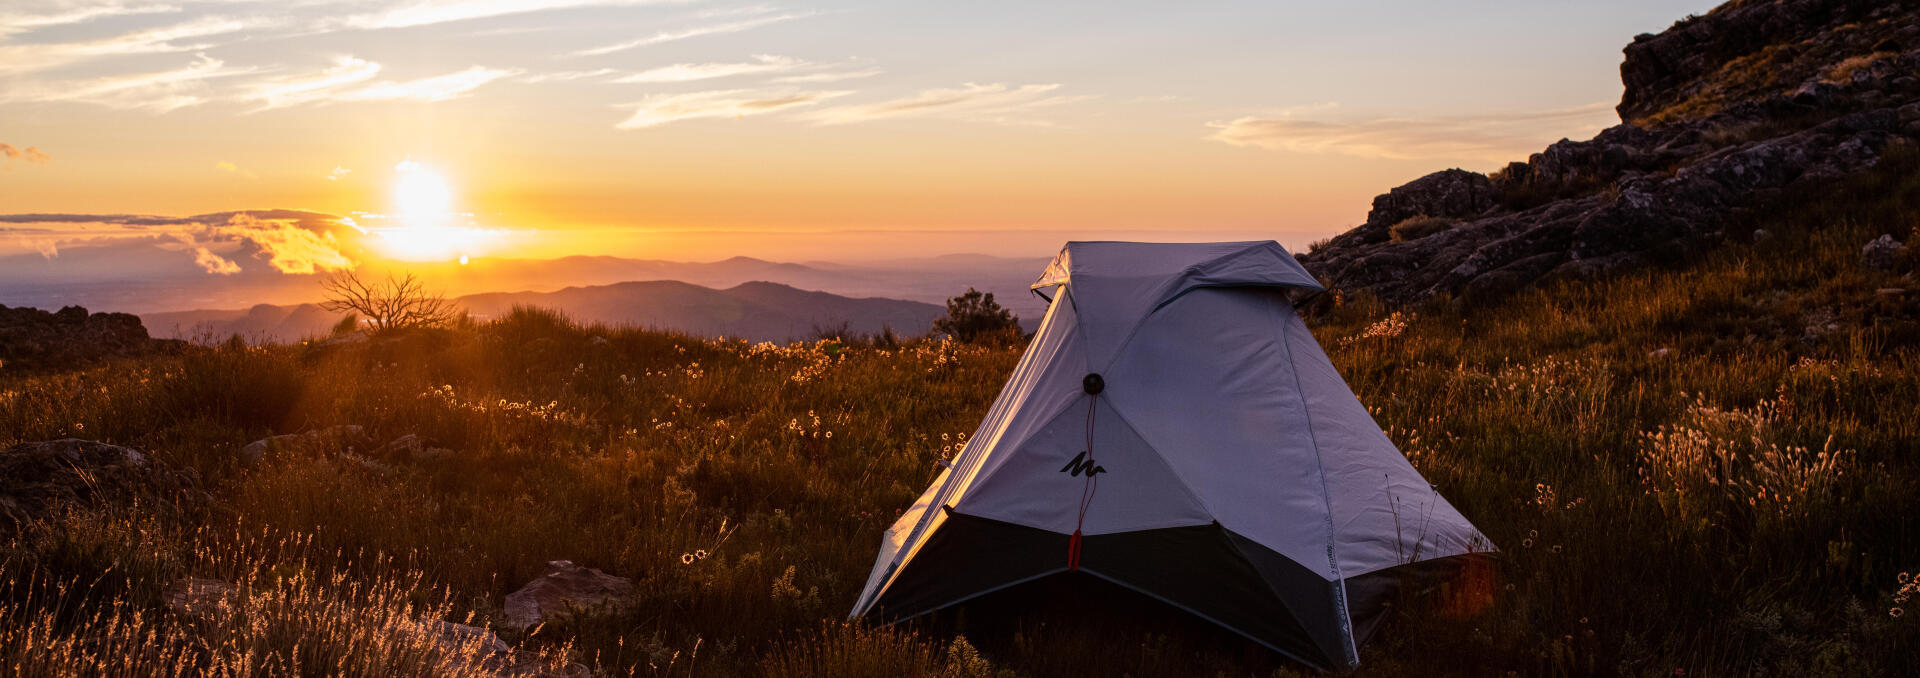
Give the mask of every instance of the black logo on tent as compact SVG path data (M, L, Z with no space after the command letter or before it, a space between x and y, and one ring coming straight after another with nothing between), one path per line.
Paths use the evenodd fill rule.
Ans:
M1087 477L1092 477L1096 474L1106 472L1105 468L1097 465L1091 460L1087 458L1088 452L1082 451L1060 469L1060 472L1067 473L1071 476L1079 476L1084 473Z

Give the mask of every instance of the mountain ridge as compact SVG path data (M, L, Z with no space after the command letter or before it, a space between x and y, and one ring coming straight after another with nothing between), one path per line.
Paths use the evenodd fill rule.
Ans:
M743 256L707 262L635 259L606 255L574 255L554 259L476 258L464 265L456 262L427 262L362 269L363 275L411 272L422 276L432 288L454 296L495 292L553 291L569 286L614 284L628 281L677 280L720 290L757 279L854 298L879 297L939 304L971 287L995 293L1031 328L1044 311L1044 305L1024 294L1028 284L1046 264L1046 258L971 256L961 259L899 259L843 264L779 262ZM209 276L181 257L141 257L138 252L156 243L128 242L62 251L61 260L86 262L83 267L126 261L135 267L112 279L63 279L55 266L35 253L0 258L0 304L53 308L72 305L148 314L244 309L260 303L290 306L320 301L319 274L295 275L250 268L232 276Z
M869 335L888 328L908 335L923 332L945 309L934 304L879 297L850 297L765 281L747 281L722 290L676 280L654 280L575 286L549 291L489 292L456 297L452 301L480 320L498 317L521 305L555 309L581 322L679 331L701 336L776 341L807 338L819 329L838 329L843 322L848 331ZM245 310L200 310L141 314L141 320L157 338L218 339L235 335L254 341L286 342L327 335L344 315L311 303L289 305L257 304Z

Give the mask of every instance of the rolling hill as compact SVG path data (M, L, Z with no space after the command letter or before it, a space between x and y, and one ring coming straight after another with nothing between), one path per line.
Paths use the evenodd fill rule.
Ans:
M818 329L845 324L853 333L877 333L887 326L906 334L923 333L945 309L934 304L883 298L854 298L767 282L746 282L722 290L668 279L573 287L547 292L481 293L454 299L478 320L497 317L519 305L556 309L579 321L629 327L676 330L702 336L775 341L810 337ZM142 321L157 338L216 339L237 334L257 342L285 342L325 335L343 316L310 303L284 306L261 304L245 310L204 310L143 314Z

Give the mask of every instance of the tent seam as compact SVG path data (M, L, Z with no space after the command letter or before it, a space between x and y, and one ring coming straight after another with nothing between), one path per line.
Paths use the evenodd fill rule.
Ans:
M1079 402L1079 397L1073 397L1060 404L1057 409L1050 411L1044 411L1045 415L1040 418L1040 424L1033 429L1035 433L1042 431L1060 417L1070 412L1075 403ZM1085 354L1085 331L1075 322L1075 339L1081 343L1081 353ZM1071 289L1063 289L1062 294L1058 295L1057 299L1064 298L1071 306L1074 298ZM976 475L969 480L969 489L992 476ZM1001 448L1001 443L993 442L994 448ZM1074 306L1077 321L1078 315L1077 306Z
M1277 646L1265 640L1190 607L1176 602L1163 596L1112 576L1106 575L1092 569L1082 568L1081 572L1101 579L1185 612L1250 640L1258 644L1308 666L1323 670L1320 663L1312 661Z
M1280 247L1274 241L1248 241L1246 247L1186 266L1178 276L1154 289L1155 305L1139 318L1128 330L1101 368L1109 367L1112 363L1130 344L1146 321L1157 314L1160 310L1188 292L1200 288L1281 288L1292 287L1308 289L1300 286L1275 283L1250 283L1226 285L1195 285L1190 287L1186 285L1193 275L1205 268L1229 260L1243 256L1252 251ZM1072 274L1069 268L1066 285L1072 285ZM1284 248L1280 248L1280 254L1286 255Z
M1234 537L1238 536L1242 540L1258 545L1257 541L1239 534L1224 526L1219 527L1232 551L1253 568L1262 584L1273 594L1282 607L1298 621L1304 630L1308 625L1300 613L1289 604L1286 597L1253 561L1252 557ZM1337 589L1343 586L1344 579L1329 583ZM1283 554L1278 554L1282 558L1288 558ZM1308 631L1311 642L1311 631ZM1316 646L1319 642L1313 641Z
M1287 334L1289 327L1274 311L1270 299L1268 307L1269 315L1280 331L1280 342L1286 352L1288 364L1296 392L1300 394L1300 407L1306 422L1319 476L1326 513L1326 522L1328 533L1327 554L1335 588L1336 603L1339 607L1339 621L1343 634L1347 640L1348 662L1350 666L1358 664L1357 649L1354 644L1351 614L1348 609L1345 585L1337 555L1337 535L1331 502L1331 494L1327 483L1324 458L1319 446L1311 409L1308 405L1306 392L1299 378L1299 367L1295 358L1295 353Z
M1066 573L1066 568L1057 568L1002 584L960 597L936 606L932 606L909 614L887 615L890 619L882 625L889 626L932 613L996 592L1049 576Z
M1202 285L1182 286L1173 296L1158 302L1153 310L1156 311L1188 293L1197 289L1231 287L1274 288L1292 288L1312 290L1323 293L1326 289L1315 280L1316 287L1285 283L1243 283L1227 285ZM1270 245L1278 249L1277 255L1291 259L1291 255L1272 241L1262 241L1253 246L1188 266L1175 282L1182 283L1188 280L1191 274L1196 273L1201 269L1231 259L1247 255L1249 251L1259 250L1263 251L1268 250ZM1310 271L1308 277L1312 279Z
M1179 284L1202 267L1244 253L1249 247L1192 264L1184 268L1178 277L1163 284L1153 291L1157 303L1130 326L1121 341L1114 346L1112 354L1107 357L1105 364L1101 365L1101 370L1109 367L1118 356L1123 353L1148 319L1157 314L1171 299L1159 300L1166 295L1168 289L1178 288ZM1073 281L1070 268L1068 274L1068 282Z
M1109 408L1134 437L1140 440L1176 481L1177 485L1211 518L1217 522L1216 514L1211 507L1191 486L1154 443L1141 433L1139 428L1133 425L1127 415L1109 398Z
M957 493L953 489L954 485L966 478L970 488L977 479L971 477L970 473L977 472L985 459L976 459L969 469L969 473L962 473L957 464L947 475L947 483L932 498L927 513L903 542L899 557L892 565L893 572L873 591L869 607L879 599L917 553L919 549L931 536L939 520L940 511L935 509L949 505ZM979 432L1000 408L997 397L995 406L990 406L987 417L983 419L981 426L976 428L974 436L968 440L969 447L962 450L960 457L966 456L966 452L974 442L980 440ZM1076 318L1073 328L1077 336L1085 331L1079 327L1078 320L1077 307L1075 307ZM1048 317L1055 313L1057 301L1049 306ZM1037 360L1034 366L1035 371L1044 370L1048 365L1040 365ZM1070 290L1063 290L1062 296L1071 301ZM1008 403L1007 411L1016 409L1012 403ZM1016 366L1015 376L1018 376L1020 366ZM1062 410L1071 405L1062 405ZM1047 325L1044 319L1041 326ZM1049 417L1058 416L1055 412ZM1023 356L1022 365L1026 362ZM1022 405L1026 401L1023 396ZM1011 378L1008 385L1012 385Z

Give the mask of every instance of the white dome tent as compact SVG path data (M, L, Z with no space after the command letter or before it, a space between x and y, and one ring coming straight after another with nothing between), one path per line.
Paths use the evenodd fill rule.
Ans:
M1054 292L1047 314L1014 372L963 451L886 533L874 569L852 613L891 622L914 617L984 594L1051 576L1091 576L1158 599L1320 669L1343 670L1357 666L1357 647L1383 615L1386 600L1404 576L1493 550L1485 538L1422 478L1388 439L1343 381L1286 298L1289 290L1322 291L1322 287L1277 242L1189 244L1072 242L1055 258L1032 289Z

